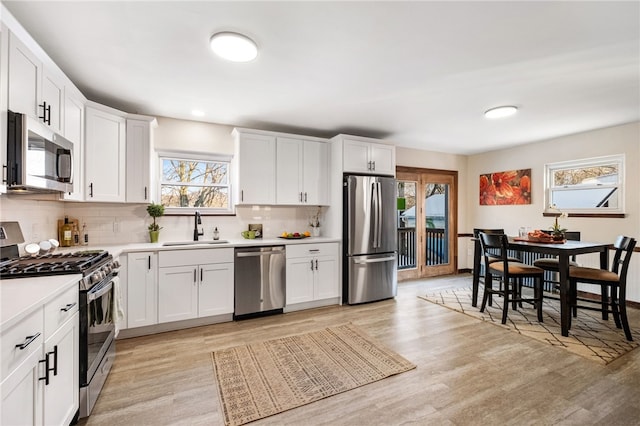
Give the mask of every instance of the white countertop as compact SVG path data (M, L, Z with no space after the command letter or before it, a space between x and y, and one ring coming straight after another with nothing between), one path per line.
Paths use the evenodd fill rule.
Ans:
M260 239L224 239L225 243L210 244L211 240L203 240L198 243L195 242L185 241L189 245L177 245L165 246L164 243L175 243L175 241L163 241L156 243L135 243L116 245L109 245L79 246L59 248L58 251L75 251L101 249L106 250L115 257L124 253L146 251L181 250L212 248L229 248L255 246L288 245L295 244L312 244L317 243L340 242L341 238L319 237L308 237L310 238L298 239L268 238Z
M81 274L74 274L70 275L63 275L28 278L10 279L0 280L0 333L19 322L35 310L40 308L61 292L73 286L77 286L82 276Z

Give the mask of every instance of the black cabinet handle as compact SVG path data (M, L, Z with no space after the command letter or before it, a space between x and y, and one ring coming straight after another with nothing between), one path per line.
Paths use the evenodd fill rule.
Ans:
M45 380L45 385L48 385L50 380L49 376L49 372L51 371L50 367L50 363L49 359L50 353L46 353L45 358L45 360L40 360L39 363L45 363L45 377L42 377L38 379L41 380Z
M313 260L310 260L311 271L315 270L314 269Z
M147 195L147 188L145 185L144 190L144 200L147 200L148 196Z
M57 376L57 368L58 364L57 360L58 350L58 346L56 345L55 344L54 349L51 353L50 351L49 354L52 354L54 358L53 367L52 371L53 371L54 376Z
M2 181L5 183L7 183L8 179L8 167L7 165L3 165L3 177Z
M89 187L90 191L90 197L93 197L93 183L90 183Z
M148 270L151 270L151 258L149 254L148 259Z
M46 100L42 104L38 106L43 108L43 115L38 117L39 118L46 124L50 125L50 110L51 106L47 104Z
M195 284L197 281L197 269L194 269L193 272L193 280Z
M243 201L244 200L243 191L242 189L241 192L241 200L239 201Z
M318 261L316 258L315 263L315 270L318 270Z
M203 278L203 268L200 268L200 280L202 284Z
M62 311L67 312L73 308L76 304L75 302L73 303L67 304L65 307L60 309Z
M15 345L15 347L21 349L19 350L23 350L27 347L41 335L39 332L31 336L27 336L25 341L21 344L19 344Z
M304 201L306 204L307 200L307 192L305 192L304 195Z

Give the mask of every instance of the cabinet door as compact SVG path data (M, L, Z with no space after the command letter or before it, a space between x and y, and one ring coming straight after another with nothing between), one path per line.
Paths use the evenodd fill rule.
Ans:
M157 287L157 254L152 252L141 252L137 253L128 253L127 259L127 327L130 328L158 324L158 319L157 308L158 304Z
M69 200L80 201L84 200L84 175L83 171L84 139L84 101L80 95L73 95L71 90L65 90L64 136L73 143L73 156L73 192L63 194L64 200Z
M86 107L85 170L85 200L90 201L120 202L125 201L125 171L126 165L125 161L126 145L125 118L89 107Z
M49 384L44 386L44 425L63 425L70 424L79 406L79 312L73 316L50 337L45 341L45 354L49 354L50 364L54 370L49 372Z
M158 322L161 323L177 321L196 318L198 314L198 293L199 271L197 266L180 266L178 267L159 268L158 285Z
M13 33L9 32L9 93L8 106L11 111L30 115L35 118L37 118L42 115L42 110L39 106L41 87L42 73L42 64L38 59Z
M371 173L369 160L369 143L367 142L345 139L343 143L343 172L350 172Z
M395 147L390 145L378 144L371 144L370 161L372 161L373 171L377 174L391 175L395 177Z
M286 304L289 305L299 303L312 301L314 297L314 271L315 265L312 257L303 257L301 258L287 259L286 268L287 285L286 286Z
M282 204L297 205L304 204L302 178L303 180L303 141L298 139L286 138L278 137L276 152L277 156L276 167L276 204Z
M126 122L126 150L127 154L126 181L126 201L134 203L149 203L150 179L150 123L142 120L134 120L128 119Z
M306 140L304 144L303 177L303 181L304 203L311 205L328 205L328 186L329 164L329 144L316 141L310 141Z
M4 380L0 386L1 404L0 415L0 424L5 425L43 425L42 417L43 391L44 381L39 380L39 371L42 369L39 362L42 358L42 351L41 347L38 351L34 352L17 368Z
M276 176L275 170L276 150L276 142L275 137L262 135L242 134L239 139L238 153L239 161L238 167L239 193L237 204L275 204L276 198L275 194Z
M64 83L63 79L50 72L45 68L43 68L42 77L42 94L41 98L43 106L47 106L43 116L47 117L43 120L55 133L63 134L64 112Z
M199 285L198 304L198 317L204 317L225 314L231 314L234 310L234 263L222 263L220 264L208 264L199 266L200 281Z
M317 261L317 266L315 270L315 280L314 299L317 300L339 297L340 295L340 282L338 274L338 258L334 256L329 256L325 257L319 257L314 260L314 265Z

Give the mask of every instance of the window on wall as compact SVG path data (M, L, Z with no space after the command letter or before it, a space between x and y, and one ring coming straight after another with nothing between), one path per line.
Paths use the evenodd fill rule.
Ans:
M551 205L564 212L571 213L624 213L624 155L610 156L578 160L567 162L546 164L545 183L547 211Z
M191 212L195 210L225 214L231 212L230 163L230 158L210 156L202 156L190 154L178 154L166 155L160 154L160 201L170 211L175 213L182 212Z

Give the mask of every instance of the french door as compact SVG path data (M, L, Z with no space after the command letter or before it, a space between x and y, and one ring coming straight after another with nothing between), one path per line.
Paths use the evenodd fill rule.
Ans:
M398 167L396 175L397 185L398 280L445 275L455 273L457 268L457 171L451 171Z

